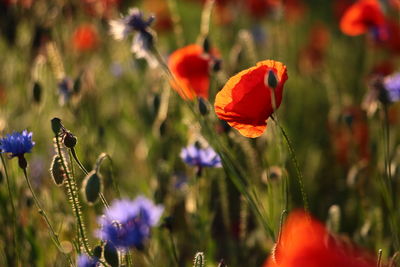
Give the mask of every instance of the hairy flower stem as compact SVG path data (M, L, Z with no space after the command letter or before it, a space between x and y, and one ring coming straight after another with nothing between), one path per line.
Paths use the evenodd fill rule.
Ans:
M63 253L67 259L70 265L73 266L73 263L69 255L64 252L61 246L58 235L55 231L50 221L39 200L34 191L30 181L27 174L26 168L22 168L26 181L33 198L35 204L38 209L39 214L43 217L50 231L51 235L51 237L55 245L61 253Z
M78 231L79 234L78 239L80 239L82 243L83 247L88 255L92 256L93 254L89 246L87 237L86 236L85 227L82 216L81 209L75 182L73 176L72 178L68 170L65 158L61 150L60 140L58 135L55 136L57 151L57 153L61 160L61 163L66 175L67 189L74 214L77 221Z
M77 156L74 148L72 148L68 150L71 154L73 158L78 165L80 169L84 172L85 175L89 175L87 174L89 173L80 161ZM102 192L101 194L101 191L99 195L102 202L106 209L107 208L108 210L109 206L109 205Z
M297 175L298 181L299 186L302 198L305 211L309 211L309 206L307 197L305 191L303 181L303 176L301 171L300 170L298 162L292 145L291 142L282 126L277 122L273 116L270 117L279 128L285 140L289 150L290 156L295 167Z
M10 181L7 169L4 158L2 153L0 153L0 156L2 164L4 169L6 180L9 197L9 200L11 204L12 212L12 219L13 227L14 235L13 233L14 251L15 255L17 264L19 264L18 262L20 258L19 251L19 244L17 240L18 231L17 230L17 219L13 196L11 189Z

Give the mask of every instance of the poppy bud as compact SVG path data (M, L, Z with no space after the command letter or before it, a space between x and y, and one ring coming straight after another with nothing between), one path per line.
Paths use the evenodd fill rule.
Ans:
M99 259L101 258L103 248L102 250L102 248L99 244L98 246L94 247L93 252L93 256Z
M19 155L18 154L18 159L19 167L23 169L26 169L27 167L27 162L23 154Z
M117 267L119 266L118 253L117 249L115 247L111 242L107 242L104 248L104 257L107 263L111 265L113 267Z
M210 42L208 37L205 37L203 41L203 48L204 52L208 54L210 51Z
M42 94L42 88L40 84L38 83L40 82L35 81L32 89L33 99L34 102L36 103L40 103Z
M201 115L207 115L209 112L205 99L201 97L199 97L198 100L198 107Z
M93 205L97 200L101 192L101 177L97 172L93 170L86 176L83 182L82 191L83 194L87 203L91 205Z
M57 136L62 128L62 124L60 119L58 118L53 118L51 121L51 126L54 134Z
M77 142L77 138L71 133L70 132L66 132L63 140L64 144L67 148L74 148Z
M55 155L51 164L50 173L53 180L57 186L61 186L63 183L65 176L65 171L62 166L60 157L57 155Z
M266 85L271 88L274 89L277 87L278 83L278 82L277 78L274 72L272 71L274 70L269 70L268 74L266 81Z
M193 267L205 267L205 257L203 252L197 252L195 256L194 261Z

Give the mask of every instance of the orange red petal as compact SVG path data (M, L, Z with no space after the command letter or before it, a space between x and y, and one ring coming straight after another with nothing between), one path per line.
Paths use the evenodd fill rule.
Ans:
M288 77L287 74L286 66L280 62L270 60L266 60L257 63L255 66L241 72L230 78L221 91L216 96L214 107L217 115L221 120L225 120L228 124L236 129L244 136L254 138L259 136L266 130L266 121L271 114L281 105L283 86ZM275 89L271 88L266 82L267 77L271 70L278 82Z
M328 232L323 224L313 218L308 214L302 211L295 211L290 214L283 227L280 239L271 255L264 264L263 267L322 267L372 267L376 266L376 260L372 255L358 248L351 244L333 236Z
M204 54L201 46L193 44L177 50L170 55L168 63L169 67L175 78L175 79L170 82L172 87L185 99L193 99L197 96L199 97L208 98L209 83L209 71L211 59L209 55Z
M385 21L385 18L378 1L376 0L359 0L348 8L344 13L341 19L340 24L340 28L342 32L348 35L353 36L360 35L366 33L371 27L384 25Z

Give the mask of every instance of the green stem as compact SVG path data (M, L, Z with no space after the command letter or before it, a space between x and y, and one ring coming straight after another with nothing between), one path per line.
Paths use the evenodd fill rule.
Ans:
M18 232L17 229L17 220L16 211L14 203L13 196L11 189L10 181L7 169L4 158L2 153L0 153L0 156L1 160L4 170L6 179L7 187L9 195L9 199L11 204L12 212L12 219L14 235L13 234L14 250L17 260L16 259L18 265L19 264L18 262L20 259L19 249L19 245L17 239Z
M173 257L175 261L177 267L179 266L179 260L178 256L177 251L173 237L172 231L168 230L169 236L169 240L171 244L172 251Z
M298 162L292 145L285 131L281 125L277 122L273 116L271 116L271 118L278 127L279 127L288 147L292 161L295 167L299 185L300 190L302 197L304 207L305 211L309 210L308 200L304 189L303 178L302 172L300 170Z
M86 253L91 256L93 254L89 246L87 239L84 225L81 213L81 210L79 200L77 195L76 194L76 187L75 183L68 170L64 156L61 150L60 141L59 143L59 138L57 135L55 136L56 142L57 152L61 160L61 163L64 170L66 174L67 188L70 194L72 209L75 214L75 217L77 221L78 228L78 232L79 232L81 236L79 237L78 235L78 240L80 239L81 240Z
M26 168L22 168L24 175L26 181L36 206L37 206L39 214L43 217L50 231L52 240L60 252L64 254L66 257L71 266L73 266L72 260L71 260L70 256L63 252L60 241L59 240L58 235L55 231L50 221L39 200L34 191L26 171Z

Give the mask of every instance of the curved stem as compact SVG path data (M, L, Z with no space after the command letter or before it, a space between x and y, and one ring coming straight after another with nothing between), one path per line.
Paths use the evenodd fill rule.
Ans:
M304 207L305 211L309 210L308 200L304 189L303 178L302 172L300 170L298 162L292 145L285 131L281 125L277 122L273 116L270 117L279 128L287 144L290 154L291 158L296 170L298 181L299 186L302 197Z
M58 235L55 231L50 221L39 200L34 191L30 181L27 175L26 168L22 168L26 182L27 182L29 189L32 194L33 199L38 209L39 214L43 217L50 231L52 240L60 252L64 254L72 267L73 264L72 261L70 257L70 256L63 252L60 241L59 240Z
M89 173L83 165L78 158L76 154L76 152L74 148L69 149L69 151L71 154L73 158L80 168L84 173L86 176ZM109 208L109 205L106 199L103 194L103 193L100 192L99 196L103 204L106 208Z
M20 258L19 251L19 245L17 239L18 232L17 229L17 220L16 211L14 203L13 196L11 189L10 181L7 169L4 158L2 153L0 153L0 156L2 164L4 169L6 180L8 192L12 210L12 217L13 229L14 233L13 238L15 254L18 262Z

